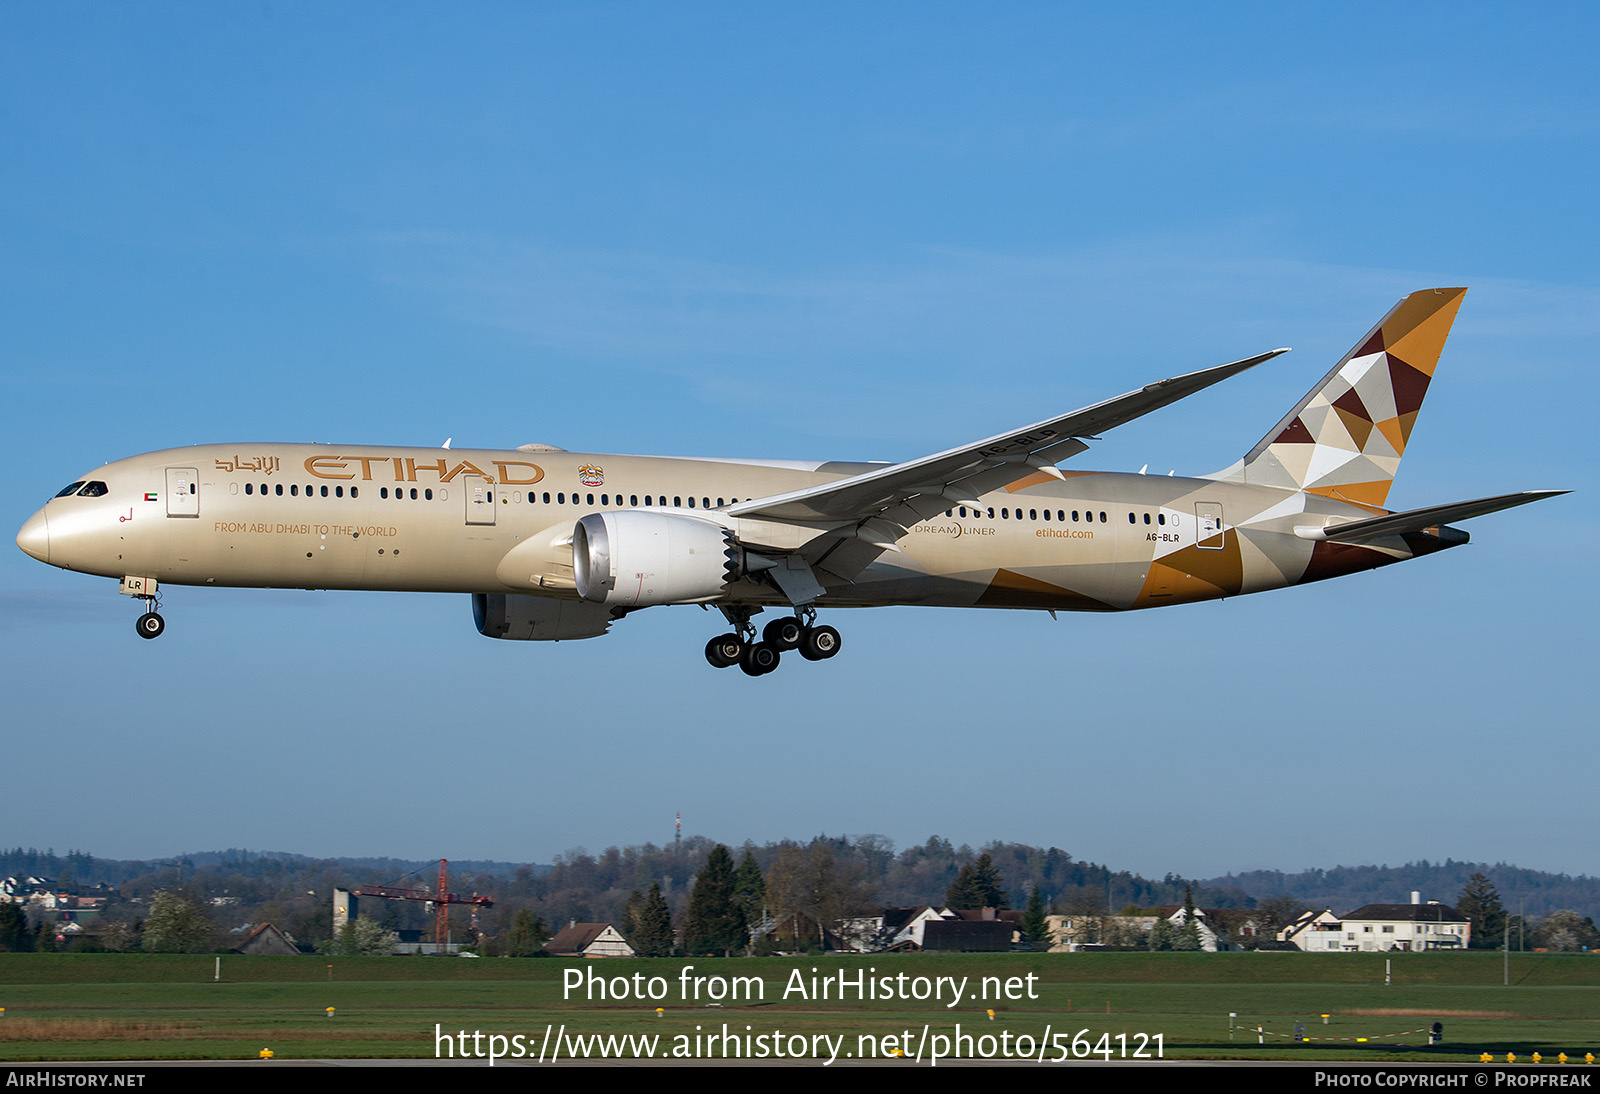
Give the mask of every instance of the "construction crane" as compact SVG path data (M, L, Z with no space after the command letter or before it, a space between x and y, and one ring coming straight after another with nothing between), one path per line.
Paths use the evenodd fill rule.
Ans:
M448 942L448 921L449 907L454 904L471 905L475 916L477 907L491 908L494 903L491 898L478 896L462 897L449 892L447 860L440 859L437 886L434 891L377 885L363 886L352 891L352 896L429 902L434 904L435 942L439 953L445 953Z

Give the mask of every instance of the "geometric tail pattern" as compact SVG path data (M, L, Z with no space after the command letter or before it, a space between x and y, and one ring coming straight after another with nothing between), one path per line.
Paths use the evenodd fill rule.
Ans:
M1299 490L1372 507L1382 508L1466 288L1449 288L1418 291L1400 301L1244 459L1243 478L1248 482Z

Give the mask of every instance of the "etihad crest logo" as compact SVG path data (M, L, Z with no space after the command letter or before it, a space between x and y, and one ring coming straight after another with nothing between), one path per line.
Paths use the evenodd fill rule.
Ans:
M603 468L593 465L584 465L577 470L582 484L588 487L601 487L604 482L604 475Z

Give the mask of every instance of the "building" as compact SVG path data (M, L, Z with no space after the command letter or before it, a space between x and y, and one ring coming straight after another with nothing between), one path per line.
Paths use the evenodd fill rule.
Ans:
M1422 902L1420 893L1414 892L1409 904L1369 904L1340 917L1334 916L1330 908L1319 913L1305 913L1281 932L1278 937L1307 952L1410 952L1445 949L1466 949L1470 940L1470 922L1450 906L1434 901Z
M555 956L610 957L635 957L635 951L615 927L607 923L578 923L573 921L545 944L546 951Z
M1344 948L1344 934L1342 922L1329 908L1318 912L1306 911L1277 933L1278 940L1288 943L1305 952L1342 952Z

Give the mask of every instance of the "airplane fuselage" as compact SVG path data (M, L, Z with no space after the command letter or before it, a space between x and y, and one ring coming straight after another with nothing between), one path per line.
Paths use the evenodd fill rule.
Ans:
M849 477L878 465L693 459L572 453L321 445L199 445L120 460L88 472L79 483L104 483L104 492L52 498L18 538L26 550L54 566L110 577L136 576L176 585L524 594L576 600L570 542L574 522L587 514L634 509L718 521L745 541L763 542L761 522L725 516L732 504ZM849 583L829 584L817 606L908 604L1101 611L1135 609L1255 592L1410 558L1450 542L1413 533L1358 547L1307 540L1295 529L1382 511L1309 494L1215 480L1104 472L1067 472L1060 478L1032 471L1006 487L910 527L908 534ZM784 603L772 586L744 578L693 602ZM524 564L513 573L502 563L518 548Z

